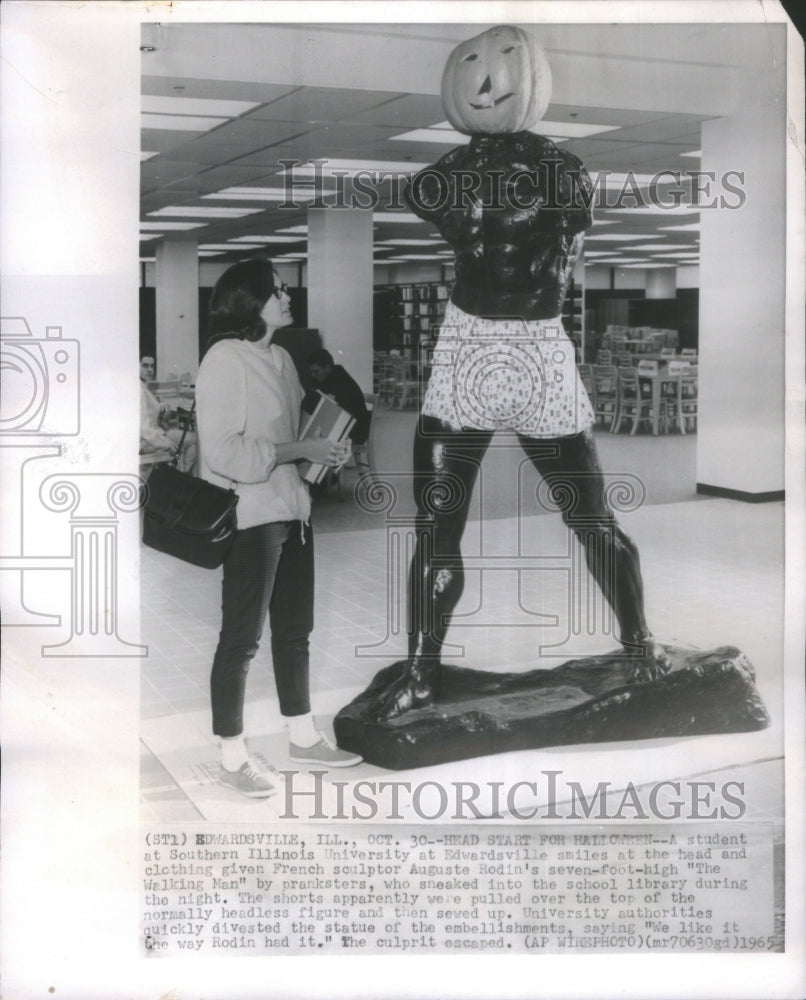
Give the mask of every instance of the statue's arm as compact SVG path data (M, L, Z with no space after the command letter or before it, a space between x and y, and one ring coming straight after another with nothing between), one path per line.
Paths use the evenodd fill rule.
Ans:
M425 168L415 175L403 191L404 200L413 213L423 220L433 224L450 245L457 246L466 209L457 195L458 174L466 157L466 147L457 147L436 163Z

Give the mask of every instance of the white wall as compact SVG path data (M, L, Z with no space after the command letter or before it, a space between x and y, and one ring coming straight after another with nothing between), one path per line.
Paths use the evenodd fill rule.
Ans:
M743 170L745 202L738 210L701 210L699 374L700 412L697 469L697 483L749 493L775 492L784 488L784 344L785 190L784 177L785 121L783 100L771 98L760 89L756 105L727 118L702 123L702 169L712 171Z

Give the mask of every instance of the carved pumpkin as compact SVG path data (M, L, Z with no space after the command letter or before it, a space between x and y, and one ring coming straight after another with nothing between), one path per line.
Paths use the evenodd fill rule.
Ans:
M479 35L458 45L449 56L443 75L441 92L444 109L451 124L463 134L496 134L517 132L528 128L541 118L549 104L551 93L551 71L545 54L520 28L506 25L491 28Z

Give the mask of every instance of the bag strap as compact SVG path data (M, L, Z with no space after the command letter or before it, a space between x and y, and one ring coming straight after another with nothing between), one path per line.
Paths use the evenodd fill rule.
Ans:
M181 453L185 438L188 431L191 420L190 419L195 411L196 403L195 396L191 408L188 414L188 419L183 430L177 449L177 455L171 464L176 466L178 462L178 458ZM237 480L231 480L228 488L230 492L234 492L238 484Z
M185 423L181 437L178 444L175 457L171 460L170 464L175 467L178 467L178 462L182 452L186 435L187 435L192 416L195 410L196 401L194 397L190 411L188 413L188 418Z
M178 445L178 453L181 453L193 414L195 410L196 401L194 396L191 408L188 414L188 419L186 420L184 429Z

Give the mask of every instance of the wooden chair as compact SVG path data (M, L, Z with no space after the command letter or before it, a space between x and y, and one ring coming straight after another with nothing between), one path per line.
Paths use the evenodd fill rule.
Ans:
M607 349L601 349L597 352L596 359L596 365L613 365L613 354L611 350Z
M635 435L639 425L642 421L652 424L652 401L651 396L646 396L642 393L639 378L639 372L635 369L618 369L617 402L617 412L611 428L611 433L617 433L625 420L632 421L630 434Z
M391 355L382 355L378 361L376 389L377 387L377 400L378 404L391 407L394 401L396 384L395 379L395 358Z
M593 372L593 366L589 364L584 363L576 365L581 380L587 392L592 406L595 411L595 380Z
M616 418L617 412L618 388L618 376L616 367L612 365L593 365L593 376L594 390L592 400L595 419L597 425L600 421L609 423L611 429Z
M616 355L616 364L618 368L626 367L630 368L633 367L633 356L630 352L624 351L619 351Z
M662 359L670 358L674 358L676 355L674 348L668 347L662 347L659 352Z
M682 349L680 353L680 357L683 358L696 359L698 354L698 349L686 348L688 349Z
M676 423L681 433L685 435L687 431L687 424L693 425L689 428L692 432L696 431L698 412L698 369L692 366L685 366L681 372L676 387L676 394L666 401L667 416L670 423Z
M420 385L416 370L412 371L413 366L405 357L394 358L392 367L394 382L394 404L398 409L402 409L412 404L418 407L420 402Z

